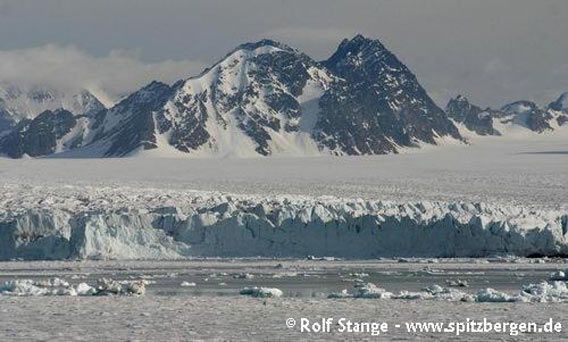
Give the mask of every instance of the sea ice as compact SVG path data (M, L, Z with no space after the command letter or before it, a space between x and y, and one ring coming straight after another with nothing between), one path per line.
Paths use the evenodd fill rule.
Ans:
M513 296L496 290L491 288L486 288L478 291L474 297L476 302L514 302L525 301L523 297L516 295Z
M284 294L283 293L280 289L274 288L262 287L258 287L254 286L256 287L246 287L240 290L240 294L242 295L246 295L254 297L267 298L275 298L280 297Z
M542 282L538 284L534 284L524 285L522 288L521 296L532 302L568 302L568 289L565 282L559 281L554 281L552 282Z
M465 280L458 279L454 280L446 280L446 284L451 287L469 287L469 285L467 281Z
M550 274L549 279L549 280L554 281L564 281L568 280L568 277L565 271L557 271Z
M0 295L31 296L57 295L68 296L115 295L145 295L145 282L140 280L134 281L118 281L102 278L95 287L91 286L86 283L81 283L75 286L60 278L52 278L54 279L43 280L19 279L6 281L3 285L0 285Z

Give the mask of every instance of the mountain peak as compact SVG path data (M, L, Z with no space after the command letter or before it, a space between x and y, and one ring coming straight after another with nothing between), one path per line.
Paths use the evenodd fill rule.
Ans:
M328 60L321 62L329 69L336 72L342 69L358 70L362 71L366 74L370 73L375 74L381 70L391 69L392 70L396 69L407 72L409 70L398 60L396 56L392 53L378 40L374 40L359 34L350 39L346 39L342 41L333 55Z
M532 111L539 109L538 108L537 104L531 101L525 100L519 100L506 105L501 108L501 112L502 111L509 114L517 114L524 113Z
M377 50L386 50L385 46L377 39L373 39L366 37L361 34L356 34L353 38L349 39L344 39L340 44L338 48L336 53L341 52L348 54L358 53L364 50L368 50L369 52L373 52Z
M170 87L168 85L162 82L155 80L152 81L141 89L142 90L153 91L157 89L162 89L166 87Z
M470 131L474 132L479 135L485 136L486 135L502 135L494 126L493 119L490 109L484 110L477 106L469 102L469 101L464 95L459 95L449 101L445 110L449 118L453 119L456 122L462 124Z
M465 96L461 94L458 94L455 98L451 99L450 98L450 102L456 102L465 103L469 103L469 99Z
M347 38L342 41L342 44L360 45L371 44L376 42L379 43L381 42L377 39L372 39L365 36L361 34L356 34L355 36L350 39Z
M549 104L548 108L557 111L563 111L568 112L568 92L564 92L566 93L561 94L559 98L555 101Z
M323 105L328 106L325 127L329 131L328 135L335 134L342 141L352 139L356 142L342 147L351 154L368 154L396 152L398 146L412 146L417 141L435 144L435 138L442 136L450 136L457 139L462 139L457 129L442 110L436 105L421 86L413 73L392 53L377 40L373 40L357 34L353 39L343 41L333 55L322 63L333 74L341 78L341 82L333 88L330 95L323 98ZM350 116L346 121L345 114L353 110L354 107L360 115L357 123ZM359 138L348 138L355 136Z
M274 40L268 39L261 39L261 40L254 42L249 42L241 44L233 51L242 50L255 50L261 47L269 46L270 47L274 47L286 50L291 50L293 49L284 44Z
M243 58L241 55L249 56L254 55L254 51L261 48L269 48L278 49L292 53L302 54L300 52L280 42L269 39L262 39L255 42L249 42L238 45L237 47L233 49L222 58L212 65L206 68L199 74L196 76L188 78L191 79L197 79L205 75L218 66L222 64L226 61L230 59L239 59ZM265 49L262 53L266 52Z

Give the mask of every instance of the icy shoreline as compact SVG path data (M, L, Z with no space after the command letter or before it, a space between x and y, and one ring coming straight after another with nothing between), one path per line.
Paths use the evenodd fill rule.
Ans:
M483 257L496 255L543 256L568 255L568 213L563 210L542 210L524 207L481 203L420 201L404 202L361 200L330 197L233 195L214 192L160 190L156 189L87 187L30 187L5 185L0 200L0 260L21 259L176 259L190 257L302 257L309 255L367 259L381 257Z

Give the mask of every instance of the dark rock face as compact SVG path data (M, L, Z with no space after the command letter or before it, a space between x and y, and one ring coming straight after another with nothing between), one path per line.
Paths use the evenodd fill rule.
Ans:
M152 82L152 83L131 95L110 110L99 115L98 121L94 127L98 132L94 144L105 145L103 155L108 157L113 156L124 156L138 149L149 150L157 147L155 134L156 128L153 113L159 110L164 104L172 93L172 89L168 85L158 82Z
M557 115L556 120L558 125L560 126L568 124L568 93L563 93L556 101L550 103L548 107L549 111L554 111Z
M322 64L342 80L334 83L331 89L321 99L322 114L317 124L316 139L332 150L342 150L348 154L376 154L396 152L397 146L413 146L419 141L435 144L435 136L449 136L461 140L458 130L439 107L432 100L418 82L414 74L377 40L371 40L359 35L351 40L344 40L336 52Z
M179 101L174 101L173 105L177 111L188 114L179 118L179 122L175 126L169 118L171 112L171 108L166 108L164 113L160 115L159 128L159 133L171 132L169 143L182 152L189 152L196 149L207 142L210 137L205 125L208 118L208 113L206 108L207 98L207 93L200 95L188 96L182 96ZM192 101L193 105L187 105Z
M26 154L33 157L47 155L55 152L57 141L70 132L76 123L76 119L73 114L65 110L58 110L56 111L45 111L32 120L22 120L14 127L10 133L0 139L0 153L1 153L13 158L19 158Z
M300 105L297 100L310 76L307 69L315 64L308 57L297 53L286 46L282 51L257 55L249 62L257 67L254 73L249 73L249 77L252 81L230 101L234 104L238 113L237 117L241 118L239 127L258 144L256 151L262 155L268 155L272 152L267 143L271 139L270 130L278 132L281 128L288 132L297 129L297 124L293 124L295 118L299 118L301 111ZM281 119L274 115L263 112L257 108L251 108L246 105L249 101L254 101L257 96L255 89L264 88L266 84L271 90L263 100L273 113L280 113L287 124L284 128ZM282 86L272 87L272 82L276 82Z
M549 104L548 108L550 109L568 114L568 91L567 93L563 93L557 100Z
M483 110L481 108L470 103L466 97L458 96L455 98L450 100L446 108L446 112L448 116L457 122L464 124L467 129L481 135L501 135L499 131L494 128L493 117L494 113L491 109Z
M12 116L4 109L2 105L2 101L0 99L0 137L4 131L10 130L15 124L16 124L12 118Z

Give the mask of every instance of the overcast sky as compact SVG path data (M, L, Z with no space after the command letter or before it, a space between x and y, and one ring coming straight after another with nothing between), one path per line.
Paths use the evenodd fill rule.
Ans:
M0 80L40 81L100 88L115 94L131 90L155 78L170 82L194 74L221 57L238 44L266 37L279 40L302 50L316 59L324 59L332 53L341 39L359 33L382 40L416 75L435 100L442 106L450 96L462 93L481 105L495 106L523 98L546 104L568 89L568 0L265 0L0 0Z

